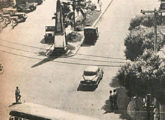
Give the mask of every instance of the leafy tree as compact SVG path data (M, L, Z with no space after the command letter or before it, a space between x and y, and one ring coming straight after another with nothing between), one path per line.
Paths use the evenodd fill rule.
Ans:
M137 61L128 63L121 68L118 73L115 77L114 80L118 81L120 85L124 86L128 91L128 95L131 96L137 95L138 96L144 96L148 93L150 93L157 98L157 99L162 101L165 100L165 97L159 96L161 95L157 93L160 93L165 96L164 87L165 89L165 64L164 62L165 60L161 58L156 54L152 53L154 52L150 50L146 50L141 57L138 58Z
M132 61L135 61L138 57L142 55L145 49L149 49L153 50L154 48L154 42L155 38L154 35L153 28L139 27L135 29L130 31L129 35L126 37L125 42L126 49L125 52L126 58ZM165 39L163 39L161 38L161 34L158 33L157 41L158 51L165 43Z
M154 15L152 14L147 15L137 16L131 20L129 30L132 30L141 25L142 25L146 27L153 27L154 25ZM161 18L158 14L157 19L157 25L160 25L161 23ZM163 19L165 19L164 16Z

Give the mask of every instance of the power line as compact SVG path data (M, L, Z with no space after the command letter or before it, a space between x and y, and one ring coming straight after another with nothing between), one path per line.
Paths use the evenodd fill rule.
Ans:
M11 41L0 39L0 41L7 42L13 44L24 46L37 49L41 49L46 50L46 49L34 46L28 45L21 43L19 43Z
M38 47L34 46L32 46L20 43L9 41L1 39L0 40L1 41L8 42L9 43L18 45L23 46L24 46L37 49L42 50L46 50L47 52L48 49ZM105 56L100 56L88 54L83 54L80 53L76 55L88 56L100 58L99 57L101 58L114 59L127 60L123 58L117 58ZM0 46L6 47L12 49L18 50L26 52L32 52L30 51L20 49L7 46L0 44Z
M97 66L110 67L121 67L121 65L117 65L119 66L115 65L101 64L87 64L83 63L71 62L57 61L52 61L51 58L47 58L46 57L47 61L57 63L69 64L76 65L84 65L89 66L89 65L93 66ZM44 60L36 57L33 57L22 55L15 53L2 50L0 50L1 52L13 55L26 58L31 59L40 60Z
M127 59L121 58L117 58L105 56L92 55L88 54L83 54L79 53L76 55L89 56L94 57L98 57L110 59L116 59L125 60Z
M108 62L113 63L126 63L126 60L125 62L119 61L115 61L101 60L90 59L82 58L71 58L67 57L67 59L78 60L91 61L102 62L106 62L110 63ZM25 50L15 48L6 46L1 44L0 45L1 46L6 47L7 48L16 50L20 51L33 53L33 52ZM58 57L61 58L65 58L63 57ZM35 52L34 54L36 54Z

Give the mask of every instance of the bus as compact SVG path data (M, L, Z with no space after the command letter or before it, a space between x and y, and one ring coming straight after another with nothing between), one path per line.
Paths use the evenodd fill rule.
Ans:
M9 116L10 114L9 120L99 120L96 118L92 118L87 116L81 115L76 114L67 112L62 110L56 109L41 105L32 103L24 103L20 104L17 104L10 107L10 109Z

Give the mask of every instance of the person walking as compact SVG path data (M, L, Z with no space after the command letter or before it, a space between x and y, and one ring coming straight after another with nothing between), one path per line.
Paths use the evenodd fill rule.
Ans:
M17 85L15 92L16 103L18 103L22 100L21 99L20 91Z
M154 119L152 120L160 120L159 109L155 106L154 105L153 114Z
M99 9L101 12L102 5L102 1L100 0L98 0L97 3L99 5Z
M112 90L110 90L110 98L109 96L110 104L110 112L113 112L114 108L114 103L113 99Z

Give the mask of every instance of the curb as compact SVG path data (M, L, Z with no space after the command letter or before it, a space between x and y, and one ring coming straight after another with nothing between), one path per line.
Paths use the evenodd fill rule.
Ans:
M92 26L94 26L95 27L97 23L99 22L100 19L104 14L107 11L108 7L112 4L113 0L110 0L109 4L108 4L108 6L105 7L105 9L102 11L98 18L96 19ZM84 39L84 34L79 45L76 46L78 48L75 50L75 52L72 53L71 55L69 55L70 57L76 55L79 50L83 42L83 39ZM70 51L71 52L71 51ZM68 54L69 54L69 53Z
M69 52L71 52L71 49L68 53L69 58L70 57L76 55L80 48L83 42L84 36L83 34L83 36L80 43L75 47L77 49L73 50L76 52L73 52L73 53L69 55Z

